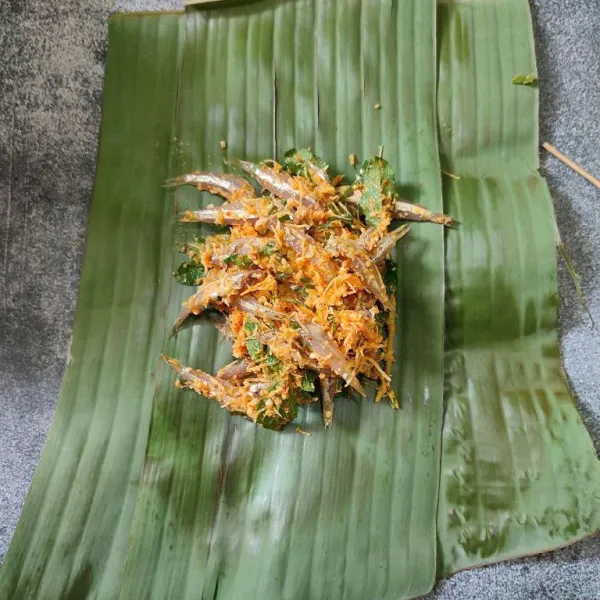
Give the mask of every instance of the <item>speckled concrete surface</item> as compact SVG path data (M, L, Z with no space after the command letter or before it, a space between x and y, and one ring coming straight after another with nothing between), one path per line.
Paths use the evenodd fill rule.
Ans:
M65 363L78 286L88 207L94 175L106 46L107 18L110 12L180 8L182 0L140 0L104 1L64 0L58 4L41 0L0 0L0 562L8 545L44 443L56 402ZM540 75L542 136L598 176L600 169L600 154L597 150L600 134L600 0L532 0ZM600 192L556 161L543 155L543 168L554 198L560 234L583 280L583 287L598 328L592 332L564 265L559 267L560 307L560 335L566 373L573 387L582 415L600 451ZM427 599L457 600L502 599L600 600L600 539L599 535L558 552L459 574L440 583Z

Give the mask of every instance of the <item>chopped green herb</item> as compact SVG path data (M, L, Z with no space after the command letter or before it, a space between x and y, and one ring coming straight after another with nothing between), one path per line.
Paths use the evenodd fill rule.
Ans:
M254 265L253 261L250 257L246 256L240 256L236 259L235 263L240 269L244 269L249 268Z
M353 219L345 216L339 215L335 215L328 217L327 223L329 224L335 221L340 221L345 222L351 224L353 223Z
M263 350L263 345L257 340L253 338L248 338L245 343L247 351L253 360L257 360L261 357Z
M342 221L348 223L352 225L354 223L354 219L353 215L345 204L340 202L336 203L328 203L328 207L334 214L328 218L327 224L336 221Z
M282 223L291 221L292 218L291 217L289 214L286 214L279 216L278 219Z
M302 300L306 300L308 296L308 290L313 289L316 287L314 285L310 283L302 286L296 285L292 285L290 286L298 295Z
M328 168L327 164L308 149L292 149L285 153L283 163L283 168L293 175L311 176L311 172L320 171L326 172Z
M267 416L264 412L265 405L263 400L259 403L258 407L261 413L257 419L257 423L268 429L273 429L277 430L282 428L286 424L296 418L297 414L297 397L293 390L290 390L289 396L283 400L278 408L279 415Z
M260 256L270 256L277 252L277 247L273 242L269 242L264 246L258 252Z
M301 382L301 389L307 392L315 392L315 385L316 373L313 371L304 371Z
M244 329L251 334L253 334L258 328L258 323L250 319L246 319L244 323Z
M538 79L535 74L529 74L527 75L516 75L512 80L513 85L533 85L537 84Z
M389 311L385 311L376 314L375 319L382 336L387 339L388 330L387 332L387 324L389 316Z
M389 315L389 311L384 311L376 314L375 319L375 320L378 325L378 326L383 327L387 322L387 320Z
M202 279L205 275L205 271L204 266L191 262L183 262L174 274L174 276L181 284L190 286L199 285Z
M255 264L252 259L247 256L236 254L235 253L231 255L224 258L223 261L228 266L232 264L236 266L241 269L245 269L249 268Z
M271 353L270 349L267 349L266 355L265 364L272 369L276 370L280 370L279 369L281 363L279 359Z
M367 224L374 227L378 226L382 218L383 208L383 198L388 197L395 197L397 194L395 185L395 176L387 161L379 157L365 161L361 169L357 178L357 182L363 185L359 203L359 207L366 220Z

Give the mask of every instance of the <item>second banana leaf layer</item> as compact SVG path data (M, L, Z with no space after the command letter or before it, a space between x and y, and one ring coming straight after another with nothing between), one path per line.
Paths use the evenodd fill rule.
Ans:
M593 533L600 525L600 467L562 376L556 340L555 223L547 188L537 172L537 89L511 85L514 75L536 72L527 0L438 3L431 0L261 1L236 6L200 5L178 15L117 16L111 20L101 145L72 350L55 420L0 579L2 597L195 598L401 598L428 592L438 574L556 547ZM222 411L216 404L175 388L169 368L157 365L161 342L188 292L166 275L182 260L173 250L201 230L173 225L177 211L215 201L192 190L164 191L160 184L170 176L198 169L221 170L220 140L227 140L229 156L256 159L279 155L291 146L311 146L337 171L352 175L347 155L371 156L382 143L406 198L458 217L463 226L445 234L433 225L414 226L411 240L398 246L398 331L394 385L404 407L399 411L367 401L338 400L333 429L323 431L318 406L301 412L300 423L312 436L266 431ZM164 343L162 350L211 373L230 358L230 348L210 326L201 324ZM439 155L444 169L461 179L445 178L442 196Z
M548 188L538 172L538 93L535 87L512 85L514 75L536 73L532 26L528 3L524 1L438 3L438 116L442 167L461 179L444 178L444 210L462 222L459 234L446 235L446 272L445 411L438 519L440 570L443 574L481 564L555 548L595 532L600 526L600 466L562 373L557 340L556 224Z

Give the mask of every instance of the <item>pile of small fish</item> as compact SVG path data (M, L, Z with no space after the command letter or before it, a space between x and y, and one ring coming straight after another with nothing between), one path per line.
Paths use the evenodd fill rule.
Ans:
M408 223L391 228L395 221L418 221L450 226L454 219L398 198L394 174L381 156L365 161L352 185L344 185L343 176L330 177L326 163L309 150L294 150L287 152L281 164L271 159L255 164L241 159L227 163L241 174L194 172L169 181L168 186L190 185L225 199L224 204L185 212L181 220L229 226L228 233L195 240L184 248L189 258L175 274L181 283L198 286L197 292L186 301L173 329L175 334L192 315L206 315L233 343L234 361L214 375L181 365L179 361L163 355L164 360L179 374L178 385L213 399L230 412L240 414L265 427L278 430L297 416L297 405L321 401L325 427L331 426L335 397L347 387L364 396L367 380L377 383L376 402L387 396L393 408L399 406L390 382L396 321L395 302L396 268L388 256L398 241L410 231Z

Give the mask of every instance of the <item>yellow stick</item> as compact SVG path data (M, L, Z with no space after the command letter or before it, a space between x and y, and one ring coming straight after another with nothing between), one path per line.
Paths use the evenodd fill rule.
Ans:
M600 189L600 180L599 180L580 167L574 162L559 151L553 146L548 143L543 143L542 146L544 149L553 155L564 163L581 176Z

